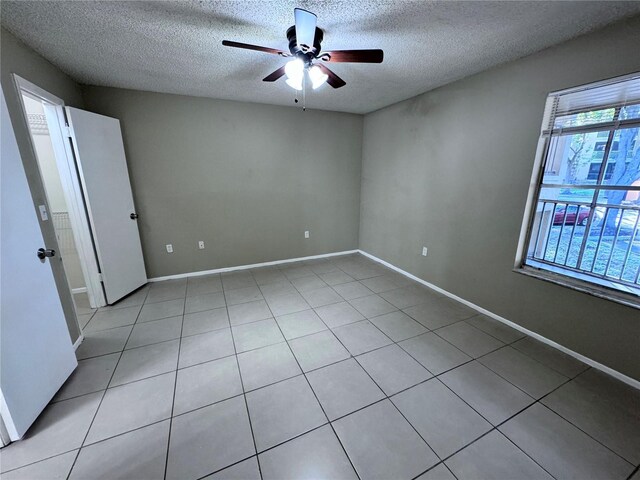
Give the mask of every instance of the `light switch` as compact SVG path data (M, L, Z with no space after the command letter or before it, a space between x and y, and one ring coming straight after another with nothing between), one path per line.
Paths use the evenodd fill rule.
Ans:
M48 221L48 215L47 210L45 205L39 205L39 210L42 222L43 221Z

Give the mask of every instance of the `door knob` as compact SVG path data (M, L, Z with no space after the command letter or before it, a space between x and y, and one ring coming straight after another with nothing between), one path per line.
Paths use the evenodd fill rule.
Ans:
M47 249L41 248L37 250L37 257L42 260L43 260L47 257L51 257L55 256L55 250L51 249Z
M136 213L131 213L130 216L131 219L134 220L138 218L140 216Z

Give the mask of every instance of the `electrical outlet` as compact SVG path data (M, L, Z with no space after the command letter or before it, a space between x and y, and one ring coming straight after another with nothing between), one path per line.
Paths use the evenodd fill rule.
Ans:
M198 243L198 247L199 249L203 249L205 248L205 244L204 241L199 241Z
M173 248L172 244L168 244L167 243L166 248L167 253L173 253Z
M422 256L425 256L426 258L428 250L427 247L423 247L422 250Z
M304 234L305 238L310 238L310 231L305 231Z

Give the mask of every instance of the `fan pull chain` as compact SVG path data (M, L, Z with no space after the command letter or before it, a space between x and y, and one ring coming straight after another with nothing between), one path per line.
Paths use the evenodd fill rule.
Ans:
M303 105L303 111L306 111L306 75L303 75L302 83L302 87Z

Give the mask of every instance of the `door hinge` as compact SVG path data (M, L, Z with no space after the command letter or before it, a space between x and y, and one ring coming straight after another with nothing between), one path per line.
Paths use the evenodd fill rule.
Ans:
M62 127L63 135L64 135L69 138L72 138L71 131L70 127L65 125L65 126Z
M98 281L102 283L103 283L103 277L101 273L99 273L97 274L98 278Z

